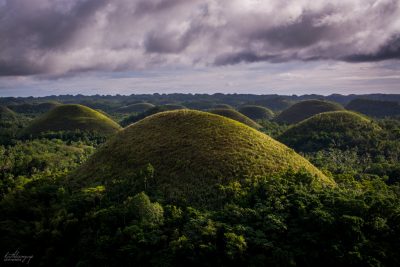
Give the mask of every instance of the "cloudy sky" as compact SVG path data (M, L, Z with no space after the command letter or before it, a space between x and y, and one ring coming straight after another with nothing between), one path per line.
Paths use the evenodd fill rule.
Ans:
M341 93L400 93L400 0L339 0L335 1L297 0L57 0L0 0L0 96L17 96L63 94L95 94L170 93L174 92L195 93L212 93L216 92L268 94Z

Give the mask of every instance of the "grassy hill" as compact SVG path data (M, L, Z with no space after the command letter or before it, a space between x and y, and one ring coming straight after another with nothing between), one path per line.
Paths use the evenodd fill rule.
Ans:
M218 199L217 188L220 184L224 184L246 178L254 178L260 175L267 175L291 169L296 170L303 170L314 175L316 184L321 184L333 185L334 183L310 163L291 149L260 132L241 123L206 112L187 110L178 110L159 113L131 125L120 132L102 147L79 169L71 177L78 185L94 185L100 183L106 186L117 183L119 179L131 179L130 187L134 188L134 192L139 192L143 190L151 194L166 197L166 199L183 203L187 202L198 205L214 203ZM135 180L135 172L145 169L149 163L155 168L154 176L149 176L147 181Z
M307 101L302 101L295 104L280 113L276 118L277 121L286 123L291 124L297 123L310 117L317 114L325 112L334 111L339 111L345 109L339 104L332 102L325 101L321 100L305 100Z
M355 111L374 117L399 116L400 116L400 104L397 102L388 101L384 101L365 99L353 99L346 107L347 109Z
M245 105L239 108L239 112L250 118L254 120L268 120L273 118L274 116L274 112L267 108L261 106L253 105Z
M122 120L120 123L123 127L125 127L131 124L143 119L147 117L161 112L174 110L185 109L185 107L180 105L170 104L165 104L167 105L156 106L147 110L148 111L143 112L139 114L134 114Z
M326 149L332 147L344 149L354 147L359 147L366 148L371 145L374 139L380 132L380 127L368 118L350 111L337 111L318 114L295 125L290 128L277 138L278 140L293 148L297 151L308 152Z
M150 103L134 103L136 104L132 104L125 106L121 107L117 109L116 108L116 112L125 113L140 113L156 106Z
M115 122L105 115L99 112L85 106L74 104L69 104L67 105L61 105L56 107L47 113L36 119L23 131L22 135L28 136L30 135L34 136L44 132L71 131L78 130L90 132L95 132L107 135L117 132L121 127Z
M222 116L226 117L231 119L242 123L246 125L256 129L260 129L262 126L255 122L251 119L247 117L239 112L233 109L210 109L212 110L208 110L208 112Z
M9 121L11 120L15 120L17 117L15 113L16 112L14 112L8 108L4 106L0 106L0 120L5 120Z

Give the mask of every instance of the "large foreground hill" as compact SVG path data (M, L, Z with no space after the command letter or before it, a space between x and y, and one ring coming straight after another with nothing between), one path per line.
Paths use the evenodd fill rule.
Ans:
M314 175L316 184L334 185L334 183L310 163L291 149L262 133L236 121L219 116L204 112L188 110L179 110L160 113L149 117L134 124L123 130L96 152L92 158L72 176L75 181L84 185L100 183L105 185L110 184L116 179L133 179L131 186L138 192L145 190L154 194L163 196L168 200L197 205L209 204L213 205L218 198L216 194L218 185L249 178L277 173L290 169L295 170L303 170ZM146 168L150 163L155 169L154 177L149 177L146 181L134 179L135 173Z

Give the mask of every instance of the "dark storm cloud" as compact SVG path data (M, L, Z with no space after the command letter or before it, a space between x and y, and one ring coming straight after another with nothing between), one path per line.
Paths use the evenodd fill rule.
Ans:
M274 0L268 1L246 0L123 0L117 1L101 0L0 0L0 75L7 76L44 74L45 75L61 75L88 70L100 70L111 71L145 69L157 65L182 65L201 64L230 65L242 62L255 62L259 61L280 62L295 60L307 61L329 59L353 62L376 61L391 59L399 59L400 13L400 0L340 0L335 2L306 0L290 1Z
M398 37L394 37L390 40L384 45L375 53L369 54L358 54L349 56L345 58L346 61L353 62L364 62L379 61L391 59L400 59L400 36L396 36Z

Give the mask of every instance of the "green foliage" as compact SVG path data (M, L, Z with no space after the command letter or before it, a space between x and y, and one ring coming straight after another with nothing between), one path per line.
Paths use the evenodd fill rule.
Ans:
M242 123L250 127L257 129L261 128L261 126L251 119L247 117L239 112L233 109L210 109L212 110L208 110L208 112L225 117Z
M20 188L29 181L39 179L44 175L51 175L58 172L65 172L78 166L88 158L94 151L93 147L88 146L81 143L72 143L68 144L59 140L44 140L18 141L15 145L7 146L0 146L0 199L7 193L12 191L16 188Z
M108 117L97 111L81 105L74 105L61 105L56 107L47 113L33 121L22 133L23 136L36 136L46 132L69 131L73 131L77 130L90 132L94 132L107 135L111 135L118 131L121 127Z
M297 123L313 116L320 113L334 111L340 111L345 109L342 106L336 103L320 100L305 100L307 101L302 101L293 105L279 114L276 118L277 121L285 123L292 124Z
M239 112L243 114L253 120L269 120L273 118L274 116L274 112L269 109L261 106L251 105L244 105L239 108Z
M9 195L0 202L0 211L3 216L0 220L1 251L17 247L23 252L34 254L34 265L49 265L54 264L67 266L86 265L125 266L129 265L150 266L293 266L398 266L400 262L398 251L400 236L399 220L400 192L398 185L388 186L378 178L356 179L352 176L338 178L336 187L320 188L311 186L314 177L304 172L288 172L244 180L238 184L234 181L219 189L224 205L215 209L196 209L182 203L178 206L172 205L162 198L157 203L143 192L131 196L125 195L122 201L117 201L113 196L115 192L106 186L94 187L68 193L61 185L64 178L52 179L46 178L28 183L24 189Z
M9 109L5 107L0 106L0 145L11 145L17 137L22 128L27 127L25 126L29 123L29 119L24 116L17 114Z

